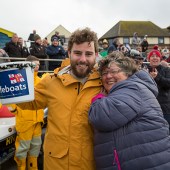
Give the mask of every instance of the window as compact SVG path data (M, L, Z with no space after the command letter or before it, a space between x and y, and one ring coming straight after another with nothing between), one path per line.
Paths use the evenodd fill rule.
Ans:
M123 44L130 44L130 42L128 37L124 37L123 40Z
M158 37L158 44L164 44L164 38L162 37Z

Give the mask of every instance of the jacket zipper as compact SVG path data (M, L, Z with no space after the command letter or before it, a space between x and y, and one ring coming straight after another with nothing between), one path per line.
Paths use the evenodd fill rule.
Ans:
M114 158L113 165L116 163L118 170L121 170L120 162L118 156L116 149L114 147L113 155L114 153Z

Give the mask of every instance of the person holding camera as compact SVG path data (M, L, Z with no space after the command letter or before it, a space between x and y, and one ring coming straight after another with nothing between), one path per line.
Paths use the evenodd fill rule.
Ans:
M148 67L148 71L153 79L154 79L157 84L159 93L158 94L157 99L161 107L165 118L169 124L170 125L170 90L170 69L169 67L165 67L162 65L161 64L162 55L161 54L158 50L152 50L148 55L148 60L150 63Z
M65 59L66 57L66 53L63 47L59 45L59 39L57 37L53 37L52 40L52 45L48 46L46 49L46 53L49 57L49 59ZM61 62L63 61L49 61L49 71L53 71L56 67L57 68L61 66Z

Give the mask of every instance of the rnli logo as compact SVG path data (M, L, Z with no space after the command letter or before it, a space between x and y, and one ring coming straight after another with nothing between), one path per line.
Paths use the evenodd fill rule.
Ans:
M25 81L22 75L20 74L22 73L17 73L19 74L10 74L8 75L10 80L11 84L15 84L17 83L24 82Z
M2 72L0 72L0 98L2 99L16 97L27 95L29 95L29 92L27 80L26 71L25 69L20 69L22 70L10 70Z

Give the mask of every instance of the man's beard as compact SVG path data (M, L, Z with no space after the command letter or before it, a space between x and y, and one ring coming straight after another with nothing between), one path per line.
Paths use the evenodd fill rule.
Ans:
M77 62L79 63L72 61L71 62L71 68L72 72L76 77L80 78L84 78L89 75L89 74L93 68L95 64L95 60L93 63L83 62ZM80 68L78 71L77 66L87 67L84 72L83 68L81 72Z

